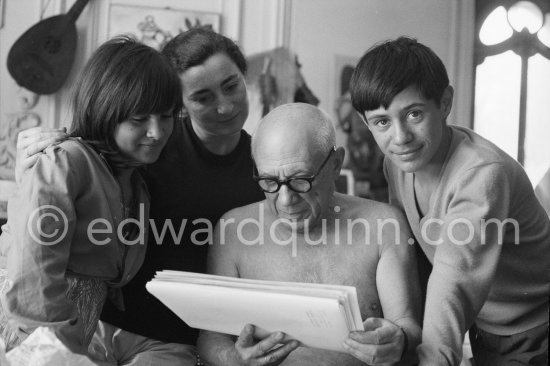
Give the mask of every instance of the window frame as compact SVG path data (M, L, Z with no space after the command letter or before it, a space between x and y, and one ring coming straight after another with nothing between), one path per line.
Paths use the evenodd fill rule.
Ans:
M536 33L531 35L526 28L519 32L512 28L513 33L511 37L502 42L492 45L486 45L482 43L479 36L482 26L489 15L498 7L503 6L507 12L512 6L521 0L476 0L476 7L475 11L476 17L475 25L474 60L473 74L474 78L474 84L477 80L477 67L482 64L487 57L498 55L511 50L521 58L521 90L520 88L518 142L517 161L523 165L525 161L525 138L526 128L527 100L527 87L529 58L537 54L541 54L544 57L550 60L550 48L540 41ZM527 0L538 6L542 13L545 20L547 14L550 14L550 2L547 0ZM475 89L473 95L472 110L472 114L475 110ZM475 127L475 121L472 116L472 127Z

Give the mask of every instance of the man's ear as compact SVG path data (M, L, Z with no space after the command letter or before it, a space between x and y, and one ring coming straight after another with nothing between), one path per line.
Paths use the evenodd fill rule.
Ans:
M339 176L344 162L345 154L345 149L342 147L338 147L334 153L335 157L334 170L337 178Z
M445 117L446 118L448 117L451 111L453 102L454 91L453 87L450 85L448 86L447 86L442 95L441 100L441 107L443 108Z

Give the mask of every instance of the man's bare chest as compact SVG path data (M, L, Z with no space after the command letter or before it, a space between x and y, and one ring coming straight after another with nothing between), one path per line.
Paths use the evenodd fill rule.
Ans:
M365 250L352 250L348 248L341 248L335 251L328 248L315 247L298 250L296 256L292 256L285 250L274 250L252 251L241 257L238 267L240 277L255 279L294 282L333 284L352 286L356 288L362 317L382 317L382 311L376 285L376 272L378 261L377 252Z

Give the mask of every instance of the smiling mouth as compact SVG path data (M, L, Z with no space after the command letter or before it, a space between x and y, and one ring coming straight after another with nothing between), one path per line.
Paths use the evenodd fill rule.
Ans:
M233 116L227 119L222 121L222 123L228 123L233 121L238 117L239 113L238 113Z
M292 212L288 212L279 210L280 213L289 218L295 218L301 216L304 212L305 210L298 211Z
M150 143L140 144L143 146L147 148L151 148L151 149L159 147L161 145L160 142L155 142L157 143Z
M401 152L394 152L394 155L397 155L400 159L405 160L407 160L413 157L417 153L421 150L422 146L420 146L420 147L413 149Z

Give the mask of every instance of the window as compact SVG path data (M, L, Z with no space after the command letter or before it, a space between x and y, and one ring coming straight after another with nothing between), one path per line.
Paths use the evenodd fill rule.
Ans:
M550 136L550 0L519 1L515 0L477 0L476 5L475 82L474 119L474 129L480 134L493 142L523 165L532 183L536 185L550 166L550 144L547 140Z

